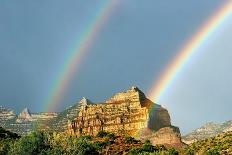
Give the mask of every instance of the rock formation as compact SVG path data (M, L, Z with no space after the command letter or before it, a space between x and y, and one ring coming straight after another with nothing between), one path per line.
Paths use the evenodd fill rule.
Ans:
M80 104L82 103L77 103L75 104L71 106L70 106L58 114L57 117L51 119L45 124L46 126L45 128L48 130L52 131L61 132L65 132L67 130L68 126L67 122L69 121L67 120L73 120L78 114L80 110ZM91 101L87 100L85 101L89 102ZM81 102L86 100L85 99L81 101Z
M44 112L38 113L31 113L29 109L27 108L23 109L23 111L17 116L13 110L6 108L5 108L2 106L0 106L0 126L12 132L22 135L26 134L34 129L40 125L43 124L49 120L57 117L58 113L48 113Z
M52 112L47 112L35 113L31 113L29 109L27 108L25 108L18 116L16 122L20 123L21 122L27 122L40 121L44 121L57 117L58 113Z
M16 118L16 114L13 110L6 108L2 106L0 106L0 126L5 127L8 121L13 119Z
M170 117L168 111L160 105L154 103L148 99L146 97L144 93L136 87L133 87L125 92L118 93L103 103L94 104L84 97L79 104L79 112L75 119L68 121L68 127L67 132L72 135L96 135L100 131L112 132L116 134L126 134L145 141L147 139L151 140L154 145L159 144L163 144L167 146L181 147L185 144L182 143L179 128L175 127L171 125Z
M149 139L152 143L154 145L159 145L161 144L166 146L167 147L173 147L180 148L185 145L181 140L181 136L179 128L174 126L168 126L170 127L165 127L160 129L156 132L150 132L150 134L142 135L141 140L144 141L147 139Z
M18 122L27 121L32 121L32 117L30 112L28 108L24 108L22 112L18 115L18 117L16 121Z
M161 106L147 99L143 92L136 87L133 87L125 92L118 93L108 100L103 103L94 104L86 99L85 98L80 101L80 110L76 118L68 122L68 128L67 132L72 135L96 135L99 131L103 131L112 132L116 134L122 134L122 133L130 135L134 137L140 138L146 131L150 131L152 133L157 132L157 134L152 137L148 137L152 140L157 141L156 137L161 137L165 135L164 141L160 140L160 144L165 142L169 144L173 142L180 142L180 134L179 130L172 130L171 126L170 117L168 111ZM164 135L164 132L167 131L171 134Z
M0 120L4 120L2 121L6 120L11 119L16 117L16 115L14 111L10 109L6 108L5 108L2 106L0 106Z
M217 135L225 132L232 131L232 120L230 120L228 121L223 123L219 123L209 122L205 124L201 127L182 137L183 141L187 144L190 144L197 141L206 139Z

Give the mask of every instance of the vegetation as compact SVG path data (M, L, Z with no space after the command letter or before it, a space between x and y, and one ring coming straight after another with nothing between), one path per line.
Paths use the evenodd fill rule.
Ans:
M132 155L139 155L137 154L142 155L178 155L179 153L176 149L172 148L171 149L167 149L166 147L162 145L158 146L157 144L157 146L153 146L149 140L146 140L142 147L138 148L134 148L129 151L129 154Z
M0 140L4 139L8 139L6 138L11 139L16 139L20 137L20 136L15 133L13 133L4 129L5 128L0 127Z
M126 136L125 139L125 143L130 144L131 144L136 141L135 140L134 138L130 136Z
M100 138L106 137L108 133L104 131L100 131L99 133L98 131L97 137L102 137Z
M189 155L198 154L214 155L225 154L232 154L232 130L231 132L227 132L222 134L217 135L217 136L200 141L198 141L192 144L186 148L184 150L185 154Z
M159 154L167 152L166 148L163 146L153 146L148 140L144 143L134 139L133 137L129 137L115 136L115 134L102 131L98 133L96 137L90 136L79 136L81 137L72 136L62 133L36 131L24 136L20 137L16 134L10 132L0 128L0 135L6 135L1 137L0 146L0 155L6 154L13 155L32 155L36 154L41 155L54 155L52 154L61 155L68 155L72 154L83 155L89 155L89 154L93 155L110 153L111 154L146 154L148 153Z
M20 138L21 137L16 134L6 130L1 127L0 128L0 155L4 155L7 154L7 153L10 149L10 147L16 139Z
M173 148L169 148L169 149L162 145L157 146L153 146L149 140L146 140L144 143L129 136L115 136L115 134L106 132L100 132L95 136L79 136L81 137L72 136L62 133L36 131L29 134L21 137L16 134L9 132L0 127L0 155L32 155L36 154L41 155L71 155L69 154L86 155L111 154L148 155L172 155L185 154L189 155L200 154L212 155L227 154L231 154L232 150L232 132L225 133L218 136L194 143L187 147L182 150L177 150Z

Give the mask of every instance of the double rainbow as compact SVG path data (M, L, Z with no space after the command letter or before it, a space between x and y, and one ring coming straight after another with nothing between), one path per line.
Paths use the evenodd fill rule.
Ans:
M79 68L81 63L91 47L100 31L102 27L110 16L112 12L117 5L120 0L109 0L105 1L101 8L96 15L96 16L89 25L79 41L77 41L77 45L75 49L71 52L58 75L58 79L54 83L49 95L48 99L45 104L47 111L51 111L55 109L55 105L56 106L60 104L65 93L68 87L74 76L77 72ZM200 27L199 31L195 34L186 42L184 47L180 50L176 56L167 67L161 75L158 80L154 82L148 96L156 102L160 102L160 99L179 73L195 52L197 52L198 48L207 41L207 40L217 29L226 19L232 12L232 0L227 0L229 1L217 10L215 14Z

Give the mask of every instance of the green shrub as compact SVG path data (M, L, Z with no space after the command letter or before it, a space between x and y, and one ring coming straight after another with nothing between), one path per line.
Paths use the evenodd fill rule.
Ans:
M214 148L209 150L205 153L208 155L220 155L220 153L218 149L217 149Z
M106 135L109 139L114 140L115 140L116 137L114 133L107 133L107 135Z
M133 148L129 151L129 155L137 155L141 153L142 152L141 148Z
M85 140L90 141L94 138L92 136L89 135L85 136L81 136L77 139L82 141Z
M168 150L169 155L178 155L180 153L174 148L172 148Z
M156 153L154 152L159 151L159 148L152 145L150 141L148 140L146 140L143 146L141 147L143 148L134 148L129 151L129 154L132 155L143 154Z
M21 137L17 134L4 129L5 128L0 127L0 140L6 139L10 138L8 139L17 139Z
M187 155L194 155L194 150L190 148L188 148L184 150L186 154Z
M145 152L151 152L158 151L158 149L154 146L153 146L149 140L146 140L142 148L142 151Z
M93 144L96 149L100 151L102 151L102 149L106 147L106 146L112 144L110 142L106 140L106 141L101 142L99 141L94 142Z
M108 133L104 131L99 131L97 135L97 137L102 137L100 138L106 137Z
M11 146L10 154L21 154L25 155L38 154L47 150L50 148L47 137L45 133L41 132L37 131L39 132L34 132L26 136L22 137L16 142Z
M13 141L12 139L2 139L4 140L0 140L0 155L6 155L10 150L10 145L12 145Z
M125 143L130 144L131 144L136 140L134 138L130 136L126 136L125 139Z
M105 147L105 143L104 142L96 141L95 143L94 141L94 146L97 150L101 150Z
M96 146L95 148L94 144L84 141L82 143L81 142L75 152L71 153L73 154L82 155L98 155L99 153L97 151Z

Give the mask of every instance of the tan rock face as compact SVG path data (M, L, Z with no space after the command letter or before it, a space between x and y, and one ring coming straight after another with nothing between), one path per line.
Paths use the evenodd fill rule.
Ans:
M28 108L27 108L23 109L23 110L19 115L16 121L17 122L28 121L32 121L32 117L30 111L29 112Z
M163 127L171 126L170 117L167 110L163 108L159 105L155 104L145 97L144 93L137 88L133 87L127 91L119 93L103 103L96 104L90 103L84 98L80 103L81 107L78 115L75 120L69 121L68 126L68 133L75 135L96 135L99 131L103 131L112 132L118 134L124 133L136 137L142 131L146 129L154 130L156 131Z
M148 139L150 139L153 145L163 144L164 145L173 147L174 146L178 148L179 146L179 148L183 146L184 145L186 144L182 143L181 139L181 135L179 129L179 128L172 126L168 127L165 127L160 129L156 132L152 134L152 136Z

